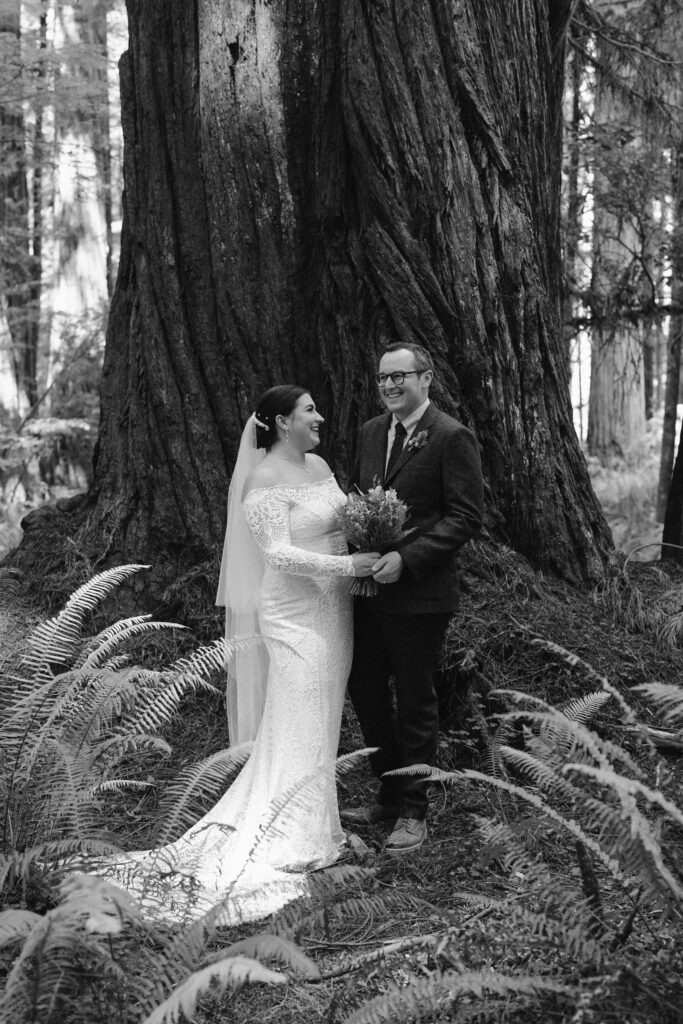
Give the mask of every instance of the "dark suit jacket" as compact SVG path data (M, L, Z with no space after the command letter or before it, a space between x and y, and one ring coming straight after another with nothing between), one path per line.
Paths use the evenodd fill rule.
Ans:
M352 480L363 492L373 486L377 478L387 488L393 488L408 507L410 514L407 526L416 528L409 538L397 545L405 562L401 578L395 583L382 585L378 597L356 599L377 601L377 610L395 614L407 614L453 611L457 606L459 594L456 553L463 543L478 533L482 525L483 486L477 441L471 431L451 417L440 411L431 403L412 432L411 441L425 430L428 439L421 447L407 445L385 480L384 471L391 414L387 413L365 423L361 430L359 452Z

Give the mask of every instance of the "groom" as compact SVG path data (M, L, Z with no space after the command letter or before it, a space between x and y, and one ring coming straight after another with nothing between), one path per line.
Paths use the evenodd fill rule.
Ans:
M458 603L457 549L481 529L483 488L478 448L474 435L459 422L435 408L428 398L434 367L429 353L418 344L390 344L381 358L375 380L387 412L362 425L359 453L352 480L364 492L378 479L409 506L408 526L415 531L402 543L380 557L373 568L374 579L381 585L379 596L356 598L354 616L355 639L349 691L367 745L380 748L371 758L371 767L381 782L376 803L341 811L342 820L353 827L384 821L396 822L384 849L390 854L402 854L418 848L426 837L427 787L412 776L381 778L385 771L413 764L434 764L438 738L438 710L433 678L449 620ZM389 685L394 676L395 707Z

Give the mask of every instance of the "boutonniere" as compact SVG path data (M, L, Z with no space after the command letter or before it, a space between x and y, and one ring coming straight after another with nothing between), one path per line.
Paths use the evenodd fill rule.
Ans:
M406 448L409 451L417 450L423 447L427 442L429 436L427 430L422 430L408 441Z

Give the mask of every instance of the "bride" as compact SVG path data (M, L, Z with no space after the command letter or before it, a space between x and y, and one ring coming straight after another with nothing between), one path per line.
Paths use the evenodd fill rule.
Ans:
M309 393L297 385L279 385L265 392L244 429L229 494L227 527L217 602L226 606L226 639L259 634L264 640L241 649L229 666L228 717L231 746L254 740L246 765L218 803L179 840L161 849L124 854L95 871L138 897L147 916L185 922L223 901L225 923L264 916L305 891L305 871L334 863L344 842L338 812L334 772L345 687L352 655L352 604L348 577L370 575L378 553L349 554L335 516L345 498L325 461L311 451L319 444L319 425L324 422Z

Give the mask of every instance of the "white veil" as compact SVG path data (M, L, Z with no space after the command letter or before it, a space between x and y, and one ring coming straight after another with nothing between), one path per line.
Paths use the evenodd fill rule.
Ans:
M264 562L260 551L249 529L242 508L243 489L248 475L265 455L265 449L256 449L256 417L252 414L246 424L242 435L237 458L229 489L226 532L216 602L226 608L226 641L259 634L258 610L260 586L264 570ZM269 658L263 642L255 642L234 653L226 665L228 676L226 698L230 745L234 746L254 739L261 719L268 674Z

